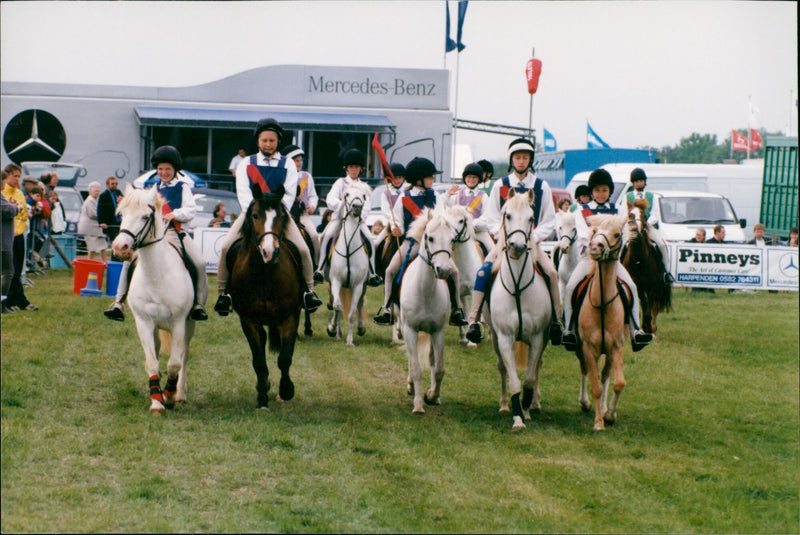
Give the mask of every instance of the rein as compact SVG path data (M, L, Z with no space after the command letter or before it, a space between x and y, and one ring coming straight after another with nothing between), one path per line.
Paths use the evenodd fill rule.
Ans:
M601 233L602 238L610 247L604 251L599 260L596 260L598 269L598 280L600 288L600 304L596 305L591 302L591 292L587 292L587 300L594 308L599 310L600 316L601 338L601 350L606 350L605 337L605 309L616 299L621 296L617 288L615 295L605 302L603 302L604 293L603 274L603 264L608 261L616 260L618 254L621 248L622 238L619 239L613 248L611 246L606 235Z
M148 205L151 210L151 212L141 229L135 234L126 228L120 228L119 233L129 235L133 241L132 249L135 250L147 247L163 240L166 234L166 229L162 236L146 243L144 240L148 234L153 233L155 236L155 218L156 208L152 205Z
M461 227L458 231L453 241L455 243L459 243L459 244L468 242L471 239L468 233L468 227L467 222L468 221L464 220Z
M503 230L505 245L505 260L509 268L514 288L513 292L508 286L502 276L502 272L500 272L500 280L503 287L508 293L514 297L518 316L518 325L516 341L522 341L522 328L523 324L521 302L521 296L524 291L534 283L536 270L532 265L532 275L530 280L523 286L520 285L524 269L530 258L530 246L526 247L525 254L519 274L519 279L515 276L510 263L511 259L508 246L508 238L518 232L523 234L526 239L525 244L530 244L530 237L533 227L533 222L527 233L521 229L517 229L508 234L507 233L504 220Z
M333 249L335 253L345 258L347 267L347 274L345 282L345 287L350 287L351 270L350 263L350 258L360 250L362 246L358 247L354 250L351 251L350 245L360 230L360 223L355 223L353 232L348 236L344 235L345 251L343 255L335 245ZM347 218L344 219L340 232L340 236L344 233L345 227L344 223ZM349 207L345 215L355 217L352 213L352 211Z
M427 234L424 234L422 240L424 243L424 248L427 258L421 254L421 251L418 256L428 265L433 269L435 268L432 264L432 258L437 254L446 254L449 258L453 258L452 257L451 251L444 249L437 250L433 252L431 252L428 244L428 240L424 239Z

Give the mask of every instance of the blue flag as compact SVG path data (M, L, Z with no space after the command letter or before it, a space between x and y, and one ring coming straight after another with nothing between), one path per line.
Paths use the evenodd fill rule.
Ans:
M587 148L610 148L610 146L595 133L591 126L587 120Z
M548 131L545 127L544 132L544 152L557 151L557 144L556 140L550 131Z
M450 36L450 25L449 2L446 0L446 40L445 51L446 53L456 49L460 52L466 47L462 42L462 34L463 24L467 8L468 0L460 0L458 3L457 39L455 42Z

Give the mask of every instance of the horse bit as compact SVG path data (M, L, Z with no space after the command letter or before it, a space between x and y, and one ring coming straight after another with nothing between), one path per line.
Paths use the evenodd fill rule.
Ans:
M125 228L121 228L119 232L121 234L127 234L132 238L133 242L132 249L134 250L146 247L162 240L165 235L162 236L149 242L142 242L151 231L155 232L155 217L156 209L154 205L148 205L151 210L151 212L146 221L138 233L134 235L131 231Z

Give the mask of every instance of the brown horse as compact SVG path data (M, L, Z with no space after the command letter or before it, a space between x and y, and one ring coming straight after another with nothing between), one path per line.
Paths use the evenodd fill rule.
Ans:
M594 430L604 430L604 424L613 425L616 417L616 409L620 394L625 386L622 349L628 333L626 322L626 311L617 281L617 268L622 240L622 228L625 223L625 216L609 215L597 215L589 219L592 229L587 255L594 261L585 296L578 315L578 343L576 352L580 363L582 376L580 400L583 411L591 410L586 389L587 374L591 382L591 390L595 408ZM607 396L612 371L614 376L612 405L607 406ZM605 358L601 376L599 370L599 364L602 354Z
M628 271L636 285L642 312L642 327L645 332L655 334L657 330L657 317L660 312L669 312L671 308L671 284L664 281L661 259L649 236L649 228L645 216L648 205L646 199L637 199L628 216L628 222L626 226L626 237L627 244L623 251L621 259L622 263Z
M302 288L297 253L284 238L284 231L289 222L289 216L281 202L283 190L263 195L257 184L253 189L253 200L246 213L240 239L231 246L226 258L230 272L229 289L234 309L238 315L252 354L252 364L257 377L257 403L259 408L267 409L270 384L265 351L267 336L264 326L268 328L270 350L279 352L277 362L281 373L278 400L291 400L294 395L294 386L289 375L297 333L301 308Z

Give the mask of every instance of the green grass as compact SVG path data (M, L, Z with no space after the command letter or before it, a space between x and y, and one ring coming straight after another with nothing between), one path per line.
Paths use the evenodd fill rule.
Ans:
M659 340L639 354L625 350L627 386L621 398L616 425L601 433L592 432L592 414L583 414L578 407L579 371L576 359L559 347L547 347L542 375L542 410L522 433L511 432L511 416L498 414L499 376L489 342L473 350L458 347L455 328L448 332L442 404L413 417L411 398L405 393L406 353L389 343L389 329L368 323L368 333L351 349L326 337L324 327L329 314L324 308L313 316L315 337L298 341L292 373L298 393L293 401L282 404L272 401L270 412L255 411L255 381L250 356L236 316L199 323L188 371L189 402L159 418L150 416L144 357L131 316L124 324L109 322L101 315L109 300L72 296L71 274L61 270L37 279L27 295L41 310L2 316L2 532L417 532L800 533L798 294L698 294L677 290L673 313L659 317ZM379 308L379 289L369 290L369 315ZM276 386L275 354L267 359Z

